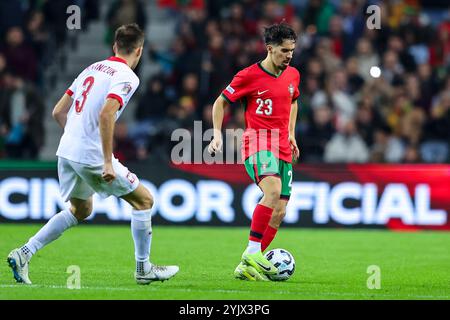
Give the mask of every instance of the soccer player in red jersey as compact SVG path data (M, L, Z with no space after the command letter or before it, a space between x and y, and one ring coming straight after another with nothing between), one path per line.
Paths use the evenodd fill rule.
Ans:
M285 23L281 23L265 28L264 39L267 50L267 57L262 61L254 64L238 72L230 83L216 100L213 107L213 114L214 136L208 148L210 153L221 152L223 143L221 131L225 107L239 100L245 107L245 115L246 129L243 135L242 148L242 156L247 172L252 179L260 188L264 195L254 210L252 219L248 246L242 255L242 259L235 271L235 277L246 280L268 280L267 275L274 274L278 271L262 254L274 238L286 212L286 206L290 196L293 175L292 168L292 160L299 158L299 151L295 138L295 123L297 115L300 75L296 68L289 66L295 48L297 36L291 27Z

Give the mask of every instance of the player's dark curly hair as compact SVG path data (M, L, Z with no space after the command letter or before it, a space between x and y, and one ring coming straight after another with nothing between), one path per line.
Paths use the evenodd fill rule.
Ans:
M281 23L272 25L264 28L264 41L266 45L272 44L273 45L281 45L284 40L293 40L294 42L297 40L297 36L295 32L287 23L281 22Z
M115 38L114 40L117 46L118 51L123 54L130 54L134 50L139 47L143 45L145 36L144 33L136 23L131 23L133 24L128 24L120 26L115 32Z

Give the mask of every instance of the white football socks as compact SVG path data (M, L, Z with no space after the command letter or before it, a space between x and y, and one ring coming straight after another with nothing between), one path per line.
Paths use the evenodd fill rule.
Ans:
M140 273L144 272L145 273L149 272L151 268L151 265L149 261L151 245L152 235L151 213L151 209L146 210L132 210L131 229L135 247L136 272Z
M132 215L131 224L132 234L135 246L136 270L139 272L150 272L152 264L149 261L152 236L151 213L151 209L147 210L133 210ZM21 251L29 261L34 254L46 245L57 239L66 230L78 224L77 220L69 210L64 210L51 218L25 245L21 247Z
M246 253L253 254L259 252L261 252L261 242L258 242L250 240L249 241L246 251L248 252Z
M35 253L46 245L55 240L66 230L78 224L78 222L74 215L71 213L69 209L66 209L53 216L26 244L21 248L22 253L26 256L28 262Z

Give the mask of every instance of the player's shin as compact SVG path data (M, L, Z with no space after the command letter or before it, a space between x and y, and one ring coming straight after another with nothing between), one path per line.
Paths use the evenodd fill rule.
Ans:
M249 243L248 245L247 252L251 254L261 251L261 242L265 231L268 225L272 215L273 209L264 205L258 204L255 209L253 214L249 239Z
M151 209L146 210L133 210L132 213L131 225L132 233L133 238L135 247L136 269L137 273L146 273L150 271L151 265L149 261L151 245L152 235L151 213Z
M272 265L262 254L261 249L261 243L263 236L264 232L268 225L272 215L273 209L262 204L258 204L254 211L252 221L248 247L247 248L242 255L241 259L244 264L252 266L257 272L265 274L274 274L277 272L277 268Z
M78 222L74 215L70 212L71 211L67 209L60 212L54 216L20 249L28 261L30 260L35 253L46 245L57 239L63 232L71 227L75 226Z
M275 237L278 230L278 228L275 228L269 225L268 225L263 235L263 237L261 243L261 252L264 252L266 249L268 247Z

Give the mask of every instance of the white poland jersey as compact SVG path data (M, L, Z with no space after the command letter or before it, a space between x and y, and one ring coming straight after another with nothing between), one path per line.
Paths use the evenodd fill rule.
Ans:
M139 85L139 79L136 75L123 59L116 57L111 57L108 59L94 63L81 72L66 92L74 100L67 116L67 120L56 155L78 163L95 166L104 164L104 160L99 125L99 114L107 98L113 98L119 101L120 107L116 114L116 120L117 120Z

